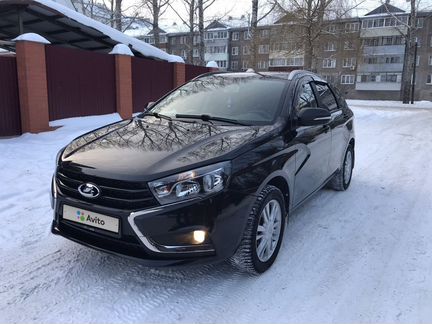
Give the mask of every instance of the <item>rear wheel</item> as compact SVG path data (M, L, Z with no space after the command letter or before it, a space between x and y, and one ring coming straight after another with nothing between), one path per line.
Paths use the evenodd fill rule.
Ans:
M335 190L342 191L346 190L349 186L351 181L352 176L352 172L354 164L354 150L352 145L349 145L345 154L344 160L340 169L329 182L329 187Z
M284 198L280 190L274 186L268 185L262 191L256 200L249 216L247 225L240 245L232 260L236 266L243 270L253 274L258 274L264 272L272 265L276 258L279 251L283 236L285 224L285 211Z

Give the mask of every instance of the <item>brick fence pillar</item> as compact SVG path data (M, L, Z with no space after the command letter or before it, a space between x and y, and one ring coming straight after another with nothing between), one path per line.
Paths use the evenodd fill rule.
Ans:
M16 56L20 107L22 132L36 133L49 130L49 114L48 97L46 69L45 48L44 44L24 40L16 42Z
M116 86L116 109L117 111L123 119L128 119L132 117L133 111L133 105L132 82L132 57L128 55L115 54L115 59Z
M183 63L173 63L173 88L179 87L179 86L183 85L186 81L186 65Z

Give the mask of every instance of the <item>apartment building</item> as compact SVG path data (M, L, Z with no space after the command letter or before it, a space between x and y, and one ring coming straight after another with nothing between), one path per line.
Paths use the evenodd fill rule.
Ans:
M364 16L327 21L313 52L313 69L325 79L339 87L349 98L368 99L399 99L405 51L405 38L408 13L386 2ZM256 39L257 57L257 70L289 71L304 68L304 42L302 28L293 22L292 16L286 15L271 25L259 26ZM247 20L243 16L240 20L231 18L225 21L214 21L207 26L205 32L205 61L216 61L222 70L244 71L252 66L250 28ZM417 25L417 35L418 53L416 65L415 96L417 100L432 100L432 12L418 12ZM160 34L167 37L160 46L170 53L182 56L188 61L197 65L199 37L196 33L191 41L187 31L176 32L171 31ZM193 46L194 59L189 61L187 57L189 46ZM142 39L151 43L151 32Z
M242 71L246 70L252 66L252 53L251 32L249 27L237 27L230 29L230 70L235 71ZM268 70L270 46L270 36L271 26L260 26L257 28L256 47L257 71L264 71Z

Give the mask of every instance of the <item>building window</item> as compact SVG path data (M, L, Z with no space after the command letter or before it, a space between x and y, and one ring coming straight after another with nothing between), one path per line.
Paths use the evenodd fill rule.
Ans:
M352 41L345 41L344 44L344 50L354 50L354 45Z
M426 85L427 84L432 85L432 74L428 74L427 77Z
M162 45L163 44L167 43L167 36L165 35L160 35L160 37L159 41Z
M244 40L248 40L251 39L251 35L249 30L243 32L243 36Z
M248 46L243 46L243 55L249 55L250 53L250 47Z
M356 76L352 75L342 75L341 78L341 84L354 84L354 77Z
M382 82L391 82L396 83L397 81L397 74L391 74L385 73L387 74L382 74L380 80Z
M328 33L335 33L336 31L336 25L332 24L328 25L325 29Z
M193 38L193 45L196 45L200 43L200 35L194 35Z
M268 29L265 29L261 30L261 37L264 38L268 38L269 36L269 31Z
M248 61L243 61L242 63L242 67L243 69L247 69L249 64L248 65Z
M420 57L421 56L417 55L416 60L416 66L419 66L420 62Z
M388 64L395 64L400 63L401 59L400 57L385 57L385 63Z
M238 61L232 61L231 64L231 69L234 70L238 70Z
M351 23L346 23L345 26L345 32L355 32L359 30L359 24L358 22L355 22Z
M220 60L216 61L217 64L219 68L227 68L227 61L225 60L221 60L219 61Z
M207 47L206 48L206 52L212 54L219 54L226 53L226 46L209 46Z
M180 44L187 44L187 37L185 36L181 36L180 39Z
M336 49L335 43L333 42L327 42L324 46L324 51L335 51Z
M258 64L258 69L267 69L268 65L268 62L266 61L259 61Z
M238 55L239 51L239 48L237 47L232 47L232 55L234 56Z
M193 51L193 57L199 57L199 49L198 48L194 48Z
M343 61L343 67L346 68L350 68L355 66L356 64L356 58L354 57L350 57L352 58L344 58Z
M227 31L219 31L214 33L213 34L213 38L216 39L226 39L228 34Z
M334 83L335 79L334 75L322 75L322 78L329 83Z
M209 32L205 33L205 40L209 40L213 39L213 32Z
M424 18L420 17L422 18L417 18L416 23L416 27L419 28L423 28L424 24Z
M239 32L233 32L232 35L232 39L233 41L238 40L239 40Z
M321 67L326 68L335 68L336 66L336 59L332 59L328 58L327 59L323 59L323 66Z
M258 52L260 54L268 54L269 52L269 45L259 45Z
M428 64L429 65L431 65L432 67L432 55L429 55Z
M174 37L170 38L170 43L171 45L175 45L176 43L176 39L177 38Z
M383 37L383 41L382 44L385 45L392 45L393 41L393 37L391 36L387 36L389 37Z
M362 29L378 28L387 27L392 27L406 24L408 20L408 16L399 16L396 18L394 17L382 18L366 19L362 21Z

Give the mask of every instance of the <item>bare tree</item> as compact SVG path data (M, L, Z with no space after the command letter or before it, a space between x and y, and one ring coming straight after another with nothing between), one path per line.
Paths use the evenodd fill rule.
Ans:
M303 45L304 64L303 65L305 70L314 70L316 66L316 59L314 55L314 48L320 47L320 40L322 35L326 35L334 33L329 27L329 20L347 17L352 10L360 5L365 0L352 1L324 0L292 0L286 5L278 0L274 0L278 10L282 14L288 17L289 33L295 32L291 36L292 41L296 43L300 40Z
M152 27L153 31L154 43L155 47L159 47L160 41L160 33L159 20L160 18L165 12L169 6L171 0L142 0L144 5L147 9L151 15L152 21Z
M396 22L396 28L405 41L405 52L403 62L403 67L401 84L400 99L403 103L408 104L410 101L411 96L414 97L412 91L412 86L415 81L413 75L414 67L417 62L416 51L416 46L417 32L420 27L418 24L417 14L421 4L421 0L406 0L409 2L410 10L408 14L408 17L404 15L397 15L390 10L389 0L386 0L383 4L386 11ZM429 7L424 8L425 11L431 8ZM430 17L428 14L425 18Z
M188 27L189 31L188 36L188 40L186 45L187 49L187 60L186 58L187 63L193 64L193 55L194 35L195 29L197 25L196 20L196 11L197 7L196 0L182 0L184 6L186 11L187 19L176 9L176 7L171 4L169 5L181 21Z
M251 46L250 50L251 58L251 67L255 69L257 68L257 63L258 45L259 47L258 40L258 24L270 14L276 7L277 3L273 2L271 5L267 0L261 1L261 7L259 1L260 0L252 0L252 11L250 25L250 31ZM259 17L259 11L263 11L261 10L265 10L264 14ZM264 8L269 6L271 8Z
M199 48L199 61L200 65L204 65L205 63L205 58L204 29L204 15L206 10L215 3L216 0L196 0L197 2L198 20Z

